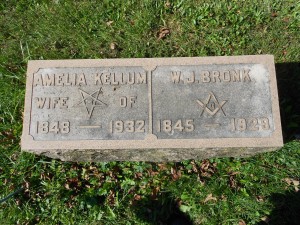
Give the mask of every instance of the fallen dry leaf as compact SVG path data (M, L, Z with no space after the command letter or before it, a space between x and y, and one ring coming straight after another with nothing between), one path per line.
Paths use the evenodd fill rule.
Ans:
M158 33L158 40L163 39L168 35L170 34L170 29L165 27L164 27L160 29Z
M239 225L246 225L245 221L241 219L238 224Z
M209 201L217 201L217 198L212 196L212 194L209 194L204 201L204 203L208 202Z
M21 204L21 200L19 199L14 200L16 201L16 205L20 206Z
M299 180L292 179L292 182L295 186L299 186Z
M232 171L228 174L230 175L229 178L229 186L232 188L237 188L237 183L235 179L235 176L241 172L234 172Z
M210 177L215 173L217 169L216 168L217 164L215 163L210 163L209 160L203 160L200 166L200 175L203 177Z
M149 175L153 177L154 176L158 175L159 173L160 172L154 171L151 169L149 169L148 172Z
M286 17L282 20L287 23L289 22L289 18L287 17Z
M112 25L113 21L110 21L106 22L107 25L110 26Z
M172 166L171 168L171 174L175 174L176 172L176 171Z
M24 183L25 189L29 189L30 187L30 183L26 181L24 181Z
M167 0L165 4L165 7L170 8L171 4L168 0Z
M193 160L191 163L192 164L192 168L193 172L198 173L198 169L197 166Z
M256 196L256 200L259 202L263 202L264 201L264 197L259 195L260 196Z
M295 189L296 192L300 191L299 190L299 180L296 180L292 178L284 178L283 181L284 181L289 185L293 185Z
M237 187L237 183L234 178L234 176L230 176L229 179L229 186L232 188L236 188Z
M134 196L134 200L138 201L141 200L141 195L135 194Z
M68 190L70 190L69 184L67 183L65 183L64 187Z
M226 196L222 194L221 197L222 202L223 201L227 201L227 196Z
M208 160L204 160L201 165L201 169L203 170L207 170L209 167L210 162Z
M151 196L152 201L153 200L157 199L158 193L159 195L160 187L156 187L154 188L153 188Z
M110 49L113 50L115 50L117 48L117 44L113 42L110 44Z
M107 195L107 200L108 204L112 206L115 205L115 192L112 190L110 190L110 192L108 196Z
M138 172L136 173L135 174L135 178L140 178L144 175L142 173Z
M289 178L284 178L283 181L285 181L289 186L292 182L290 178Z
M10 130L7 130L0 132L0 136L4 137L2 138L4 139L0 140L0 143L5 141L6 140L14 140L15 138L13 134L13 130L12 129L8 129Z
M160 170L166 170L167 168L166 164L164 163L159 163L157 164Z
M178 180L181 176L182 175L180 170L176 170L175 168L171 167L171 172L173 181L174 180Z
M239 172L230 172L229 175L232 176L239 174L241 173Z
M263 221L267 223L268 224L270 220L267 216L265 216L261 218L261 221Z

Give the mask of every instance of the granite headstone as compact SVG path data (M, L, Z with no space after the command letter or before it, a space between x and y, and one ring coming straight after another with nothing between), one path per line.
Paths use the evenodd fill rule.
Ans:
M235 156L239 157L278 149L283 145L274 62L273 56L266 55L256 56L208 57L178 58L111 59L87 60L37 60L28 62L24 122L21 147L25 151L69 161L178 161L186 159L198 159L214 157Z

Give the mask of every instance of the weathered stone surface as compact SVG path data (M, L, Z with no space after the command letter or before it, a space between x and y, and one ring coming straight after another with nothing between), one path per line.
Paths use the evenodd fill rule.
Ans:
M275 150L283 145L280 120L274 61L273 57L269 55L256 56L183 58L130 59L30 61L28 66L23 133L21 146L22 150L70 161L108 161L117 160L140 161L178 161L186 159L196 159L229 156L248 156L256 153Z

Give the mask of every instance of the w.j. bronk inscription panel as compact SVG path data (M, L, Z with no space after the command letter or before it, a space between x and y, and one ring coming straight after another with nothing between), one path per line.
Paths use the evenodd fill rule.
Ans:
M229 64L225 65L178 66L162 66L153 71L152 79L153 91L153 108L154 134L159 138L167 139L188 138L226 138L249 137L270 137L274 129L274 125L272 111L272 104L269 83L269 74L266 68L260 64Z

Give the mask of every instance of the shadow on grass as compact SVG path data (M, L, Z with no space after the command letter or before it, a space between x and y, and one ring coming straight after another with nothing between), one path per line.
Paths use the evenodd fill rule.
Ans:
M268 217L268 221L266 222L261 222L256 225L267 225L265 224L272 225L299 225L300 223L300 191L296 192L292 192L288 191L286 193L282 194L276 193L271 196L271 202L274 204L275 208L272 212Z
M193 224L189 217L180 210L176 201L171 198L168 194L164 193L159 197L153 201L149 195L149 198L144 200L138 201L133 205L133 209L137 216L146 222L157 225L193 225Z
M279 97L281 116L281 120L283 132L284 140L285 143L293 139L300 139L300 62L294 62L292 63L278 63L275 65L276 69Z

